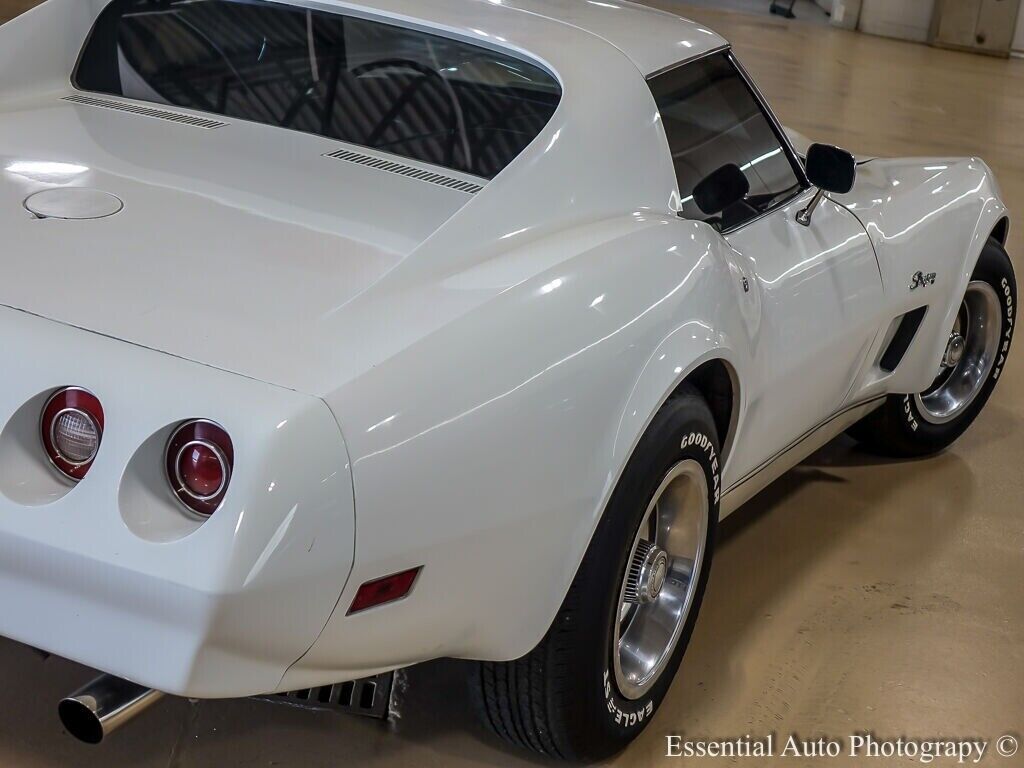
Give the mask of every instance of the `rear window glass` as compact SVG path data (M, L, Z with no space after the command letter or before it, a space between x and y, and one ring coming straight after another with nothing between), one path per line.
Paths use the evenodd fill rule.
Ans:
M81 56L75 75L75 86L85 90L238 118L320 135L487 178L499 173L538 135L554 113L562 94L557 80L545 70L520 58L438 35L338 13L317 11L259 0L114 0L101 14Z

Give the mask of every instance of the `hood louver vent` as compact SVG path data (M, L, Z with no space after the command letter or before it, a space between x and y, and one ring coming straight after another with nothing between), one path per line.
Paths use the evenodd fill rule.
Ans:
M475 194L484 189L481 185L387 160L346 150L340 150L323 156L354 163L419 180L425 182L471 194Z
M63 96L63 100L78 104L120 111L208 130L225 127L227 123L192 115L147 107L139 105L82 95Z

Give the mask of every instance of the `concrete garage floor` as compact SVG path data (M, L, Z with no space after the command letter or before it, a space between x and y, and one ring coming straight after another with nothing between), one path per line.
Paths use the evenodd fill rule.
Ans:
M666 734L721 738L768 734L843 737L860 730L884 737L996 737L1024 731L1024 520L1020 499L1024 486L1024 341L1019 343L992 402L970 432L949 451L930 460L903 463L875 460L841 439L822 450L726 522L700 621L678 679L650 729L615 765L653 765L664 755ZM203 702L164 701L99 749L81 746L62 733L54 711L58 698L89 678L92 672L57 658L43 659L27 648L0 640L0 764L16 766L337 766L532 766L544 761L508 750L478 729L464 701L464 664L442 661L410 670L399 703L402 718L392 725L250 701ZM702 20L728 36L787 124L816 139L838 143L865 154L980 154L995 168L1011 207L1024 212L1024 64L941 51L815 26L659 2ZM751 765L863 765L862 760L745 761ZM1011 232L1010 250L1023 277L1024 223ZM1024 756L1001 760L990 745L986 765L1022 766ZM0 0L0 18L25 3Z
M770 15L771 0L686 0L686 5L728 11L737 11L760 15ZM792 10L798 20L805 22L812 22L820 24L830 24L830 15L813 0L795 0ZM780 7L788 7L789 3L785 0L780 0Z

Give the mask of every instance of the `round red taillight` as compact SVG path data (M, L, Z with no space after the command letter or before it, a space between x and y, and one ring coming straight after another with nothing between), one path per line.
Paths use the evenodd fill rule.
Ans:
M104 425L103 409L98 399L91 393L78 387L67 387L56 392L46 402L41 416L40 429L43 446L50 463L64 476L76 482L85 477L97 455L101 441Z
M224 429L210 421L197 420L183 423L174 431L168 443L165 460L167 478L175 495L189 510L203 517L208 517L214 513L224 499L230 480L234 458L232 441Z

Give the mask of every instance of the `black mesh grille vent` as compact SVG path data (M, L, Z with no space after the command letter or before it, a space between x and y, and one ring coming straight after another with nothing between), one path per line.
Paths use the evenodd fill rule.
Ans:
M453 189L470 194L475 194L481 191L483 187L477 184L380 158L346 150L339 150L324 156L336 159L359 164L387 172L405 176L429 183Z
M225 127L226 123L183 113L174 112L133 104L83 95L71 95L63 98L68 102L107 109L121 111L146 117L154 118L208 130Z

